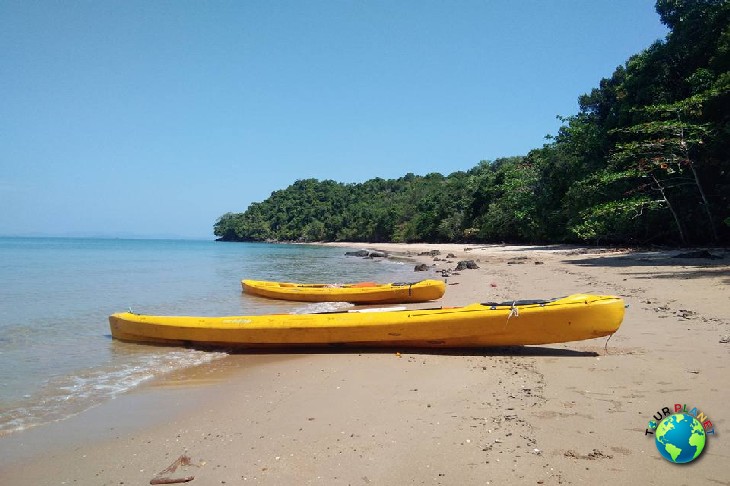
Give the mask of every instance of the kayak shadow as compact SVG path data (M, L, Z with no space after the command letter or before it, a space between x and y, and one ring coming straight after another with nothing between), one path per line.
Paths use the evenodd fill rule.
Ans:
M241 347L210 346L191 344L183 347L179 344L149 343L140 342L128 343L118 342L123 345L143 346L161 348L184 348L205 351L222 351L232 355L290 355L333 354L348 355L357 354L370 354L397 355L401 354L416 355L469 356L473 357L480 356L486 357L493 356L560 357L594 357L601 356L600 352L568 349L535 345L523 346L506 346L475 348L426 348L422 347L362 346L339 344L315 346L285 346L253 347L249 348ZM117 342L110 334L104 334L104 338L112 342Z
M467 356L473 357L480 356L484 357L495 356L557 357L596 357L601 355L594 351L586 351L538 346L511 346L476 348L423 348L365 347L332 345L330 346L296 347L268 349L236 349L226 350L231 354L247 354L258 355L265 354L269 355L276 354L306 355L311 354L338 354L343 355L364 354L403 355L401 354L416 355Z

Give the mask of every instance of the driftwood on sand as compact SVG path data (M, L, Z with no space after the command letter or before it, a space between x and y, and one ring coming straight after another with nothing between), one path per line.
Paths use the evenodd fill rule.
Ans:
M198 466L191 462L191 458L186 455L182 455L169 466L155 476L150 482L151 485L185 483L193 480L195 476L185 476L176 478L168 477L176 471L179 466Z

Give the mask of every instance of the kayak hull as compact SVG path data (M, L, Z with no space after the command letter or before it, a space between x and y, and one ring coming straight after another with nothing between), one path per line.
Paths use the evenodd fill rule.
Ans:
M309 284L247 280L241 280L243 292L250 294L272 299L307 302L346 302L362 304L416 303L440 299L446 291L446 285L444 281L430 279L412 283L390 283L384 284L362 283L337 285L321 284Z
M110 315L109 320L112 337L124 341L176 345L208 346L234 348L273 348L340 346L370 347L457 348L549 344L597 338L615 333L624 318L624 302L619 297L578 294L563 299L528 305L474 304L465 307L377 312L343 312L314 314L208 317L174 316L155 316L121 313Z

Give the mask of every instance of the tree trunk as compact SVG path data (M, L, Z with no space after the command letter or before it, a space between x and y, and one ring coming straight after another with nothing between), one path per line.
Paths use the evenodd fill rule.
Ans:
M672 205L666 196L664 187L658 179L652 174L650 174L656 185L657 190L661 193L662 197L674 218L680 237L681 242L683 246L686 245L686 240L683 229L680 222L678 215L674 209Z
M680 135L680 147L693 175L695 183L703 202L703 206L709 222L712 236L715 243L718 241L717 233L708 201L700 181L693 162L689 155L689 148L685 139L684 133L684 129L680 128L679 137ZM681 124L681 117L678 118Z
M713 239L715 243L718 241L718 237L714 222L706 195L699 180L698 175L696 171L693 163L691 159L687 158L690 168L695 180L695 183L701 196L703 202L703 206L708 218Z

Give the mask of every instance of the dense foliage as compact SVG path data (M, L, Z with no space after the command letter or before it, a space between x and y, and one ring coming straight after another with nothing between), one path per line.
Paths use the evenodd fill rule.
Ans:
M220 217L214 228L215 236L228 241L295 240L299 241L442 242L475 241L551 242L580 241L603 243L728 243L730 236L730 0L657 0L656 11L670 32L666 38L631 58L591 92L579 98L580 112L564 119L558 134L547 144L523 156L481 162L473 169L444 176L437 173L420 176L409 174L396 180L372 179L360 184L344 184L329 180L300 180L259 203L252 203L244 213L228 213Z

